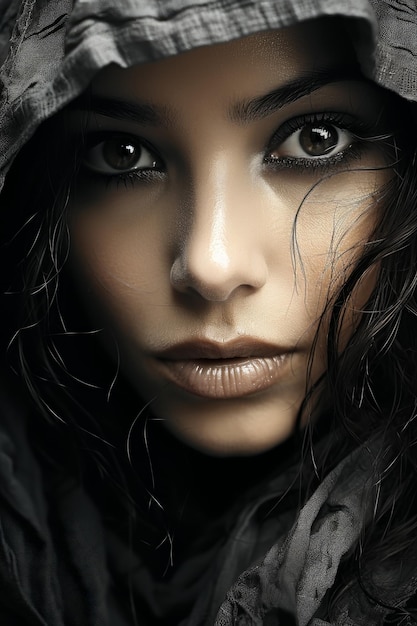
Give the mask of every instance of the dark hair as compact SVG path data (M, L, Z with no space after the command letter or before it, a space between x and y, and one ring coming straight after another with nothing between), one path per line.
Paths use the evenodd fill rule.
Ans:
M417 523L414 446L417 441L417 305L415 292L417 259L417 204L416 147L410 140L414 107L393 96L392 104L401 109L402 128L394 129L393 179L380 193L380 218L372 238L341 289L329 303L323 318L329 324L327 350L328 369L316 386L321 392L326 409L326 421L310 422L304 433L296 433L301 445L303 439L303 471L313 477L303 497L307 497L315 486L346 453L372 436L380 438L379 455L374 459L376 504L374 519L357 549L346 564L346 570L363 561L375 563L402 554L414 539ZM131 401L123 427L114 428L109 416L120 398L117 389L125 384L117 375L117 367L99 351L96 328L92 327L74 295L78 292L66 267L70 244L66 211L73 181L77 175L81 145L72 145L58 116L44 124L21 152L8 175L2 197L2 267L7 269L2 277L3 305L8 320L0 337L7 354L4 369L13 369L23 382L32 400L48 422L48 433L61 431L73 441L67 462L73 465L74 451L83 446L95 460L96 465L109 479L114 462L113 439L126 437L141 405L134 394L127 393ZM339 332L347 303L358 283L372 267L377 269L379 278L352 335L341 353ZM128 487L119 462L118 477L112 480L128 499ZM323 439L323 429L327 434L318 454L315 443ZM57 464L62 448L52 461ZM42 452L50 457L53 453L45 448ZM308 395L301 411L306 410ZM382 604L384 598L372 598ZM91 380L90 371L97 372Z
M378 567L397 559L404 563L414 563L415 555L409 550L415 541L417 526L416 474L417 466L415 447L417 440L417 314L416 288L417 278L417 178L415 170L417 147L407 136L412 137L415 126L413 105L405 105L399 100L393 105L397 114L405 113L404 124L393 136L394 142L393 179L380 193L378 200L380 206L378 224L365 250L356 263L343 286L330 303L331 313L328 324L326 388L332 391L326 397L329 430L347 436L338 450L330 439L321 456L315 458L315 471L322 479L334 461L346 453L346 448L374 439L378 441L378 453L373 460L374 512L372 521L365 529L359 544L339 576L339 584L330 601L331 607L351 583L345 572L354 571L360 587L372 602L390 610L403 620L408 610L389 606L389 592L396 589L398 581L393 574L390 580L384 580L385 589L379 590L369 583L369 572L377 579ZM361 280L373 268L377 269L377 282L368 301L361 311L358 325L341 354L339 335L346 309L345 305ZM408 607L411 616L416 609L413 605ZM398 564L389 571L398 571ZM315 428L311 423L307 430Z

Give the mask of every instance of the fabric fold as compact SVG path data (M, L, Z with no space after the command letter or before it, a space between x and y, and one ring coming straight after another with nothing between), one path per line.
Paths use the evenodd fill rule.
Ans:
M373 509L372 492L372 471L377 443L370 446L361 447L340 463L322 483L301 511L283 546L275 545L266 555L260 564L246 571L228 593L226 601L217 615L216 626L231 626L238 623L247 626L262 626L266 615L272 610L280 608L294 615L298 626L308 626L328 590L334 582L341 559L355 544Z

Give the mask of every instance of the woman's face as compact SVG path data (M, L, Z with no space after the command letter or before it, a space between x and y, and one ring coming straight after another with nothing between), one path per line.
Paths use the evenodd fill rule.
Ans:
M117 342L122 370L157 417L182 440L213 455L256 454L284 441L293 431L306 389L325 369L325 330L320 332L310 377L307 369L318 322L327 301L342 284L373 232L379 190L390 177L383 142L370 139L386 132L382 91L360 78L348 43L335 22L323 20L195 50L169 59L125 69L114 66L104 69L93 82L87 122L82 104L69 112L72 132L86 133L82 172L73 195L70 216L73 266L96 324L108 329ZM370 277L361 284L349 304L343 334L348 336L374 281Z

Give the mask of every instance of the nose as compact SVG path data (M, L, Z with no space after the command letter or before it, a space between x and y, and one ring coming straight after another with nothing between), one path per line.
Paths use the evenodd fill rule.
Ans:
M186 212L187 218L179 227L179 238L176 256L171 268L171 284L178 292L194 292L207 301L226 301L238 290L245 288L250 291L259 289L265 284L267 277L267 266L262 244L262 233L259 227L259 216L257 212L257 196L250 179L250 175L239 170L236 164L230 163L225 156L216 158L206 169L193 177L191 194Z

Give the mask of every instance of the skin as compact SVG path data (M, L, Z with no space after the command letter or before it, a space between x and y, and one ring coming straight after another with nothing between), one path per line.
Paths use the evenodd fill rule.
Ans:
M389 158L378 142L362 142L354 157L349 135L342 160L314 168L304 163L271 167L264 160L269 153L280 159L293 155L294 144L281 139L270 146L274 133L294 117L330 111L348 115L368 125L379 124L370 134L382 134L384 127L382 91L357 77L330 83L256 120L237 121L231 113L238 104L260 96L310 72L344 67L353 63L353 54L337 24L319 21L192 51L150 64L124 69L115 66L104 69L92 83L92 95L148 104L162 112L160 121L121 120L98 112L86 117L80 109L69 112L71 132L78 133L86 123L87 137L98 130L144 139L160 169L143 180L119 180L95 171L103 164L96 143L84 151L84 167L72 197L70 220L72 243L72 266L95 325L105 328L109 353L117 342L122 370L152 409L152 414L189 445L214 455L251 455L267 450L288 438L294 429L307 386L325 370L325 329L320 333L310 378L306 372L319 319L328 300L341 285L372 234L377 214L377 194L389 177L389 169L368 170L384 166ZM222 343L251 337L286 351L285 363L274 383L258 392L230 398L205 398L182 389L164 376L155 364L159 352L180 342L207 340ZM348 305L341 343L349 336L376 278L371 274L359 286ZM314 401L310 411L318 412Z

